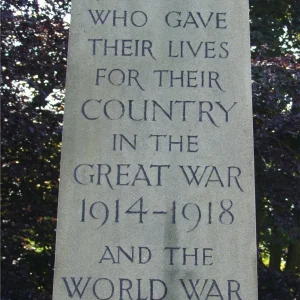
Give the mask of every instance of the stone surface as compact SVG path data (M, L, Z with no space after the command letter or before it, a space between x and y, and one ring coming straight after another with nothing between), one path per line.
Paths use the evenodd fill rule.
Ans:
M53 300L71 299L144 299L155 300L210 299L257 300L253 149L250 72L248 1L191 0L185 1L119 1L73 0L68 66L66 108L65 112L58 220L54 290Z

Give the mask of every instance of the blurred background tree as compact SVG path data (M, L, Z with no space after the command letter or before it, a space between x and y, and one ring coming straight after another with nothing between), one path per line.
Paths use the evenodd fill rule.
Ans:
M294 0L251 0L250 5L252 57L253 100L256 184L257 227L259 256L258 264L259 270L259 299L300 299L300 155L300 1Z
M6 0L1 2L2 8L2 51L1 55L2 65L1 113L2 127L2 244L2 279L1 299L23 300L28 299L51 299L54 256L56 218L59 173L59 169L66 65L67 42L69 25L65 21L70 9L70 1L10 1Z
M68 34L69 25L70 1L36 0L1 0L2 10L2 87L1 91L2 149L2 287L1 292L3 300L38 299L51 299L54 257L55 235L60 153ZM254 133L255 141L256 187L259 282L259 300L286 300L300 299L300 115L300 0L250 0L253 90Z

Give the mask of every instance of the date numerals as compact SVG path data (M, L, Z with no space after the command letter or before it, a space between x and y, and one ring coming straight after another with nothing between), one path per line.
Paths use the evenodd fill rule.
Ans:
M128 217L133 219L137 224L144 224L150 222L155 222L157 218L167 217L171 225L186 223L188 233L193 231L203 225L210 225L214 223L218 223L224 225L231 225L235 219L233 212L233 201L229 199L225 199L215 203L210 202L207 204L203 204L201 208L198 203L187 203L183 205L173 201L171 206L169 209L161 210L157 209L153 210L147 208L143 197L141 197L128 207L120 204L120 200L118 199L108 204L102 201L97 201L88 206L86 199L82 199L81 212L81 222L85 222L89 219L96 220L99 222L96 229L98 229L109 223L120 223Z

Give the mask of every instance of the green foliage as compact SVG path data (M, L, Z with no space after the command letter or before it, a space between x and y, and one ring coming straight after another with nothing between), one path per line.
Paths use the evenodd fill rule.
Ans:
M258 237L261 258L259 262L260 272L260 283L261 299L294 299L300 292L296 287L297 278L300 274L300 259L294 253L295 248L300 254L300 201L299 197L300 193L300 103L299 99L300 75L299 64L292 55L276 58L253 59L252 73L253 77L253 98L255 146L256 182L256 193ZM278 284L267 286L277 278ZM284 281L286 288L279 284Z
M268 50L264 52L267 57L283 55L290 52L294 49L300 49L300 2L296 0L250 0L251 35L252 46L257 48L253 51L253 55L256 56L261 54L260 50L264 48Z
M260 1L254 0L250 2L252 57L253 99L256 181L257 226L259 253L259 299L298 299L300 295L300 157L300 37L300 2L295 0L281 1L276 0Z
M48 1L49 7L39 8L35 1L4 1L2 5L2 87L1 94L2 143L2 261L2 299L51 299L54 254L55 232L59 169L62 118L62 98L58 92L64 90L66 63L66 51L68 28L63 19L69 8L67 1L61 7ZM47 102L45 98L52 95L52 102Z
M2 2L2 113L2 252L2 299L7 300L32 299L51 299L54 253L62 118L65 80L68 25L64 20L70 10L70 1L60 1L46 0L42 7L34 0L23 1L7 0ZM253 89L256 179L257 225L259 249L259 298L265 300L300 299L300 177L300 33L300 2L296 0L250 0Z

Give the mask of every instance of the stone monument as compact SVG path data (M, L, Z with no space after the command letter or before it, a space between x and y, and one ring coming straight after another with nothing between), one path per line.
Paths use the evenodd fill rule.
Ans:
M183 1L109 0L73 0L69 49L59 203L54 288L53 300L77 299L124 300L181 300L186 299L257 300L254 180L248 1L191 0Z

